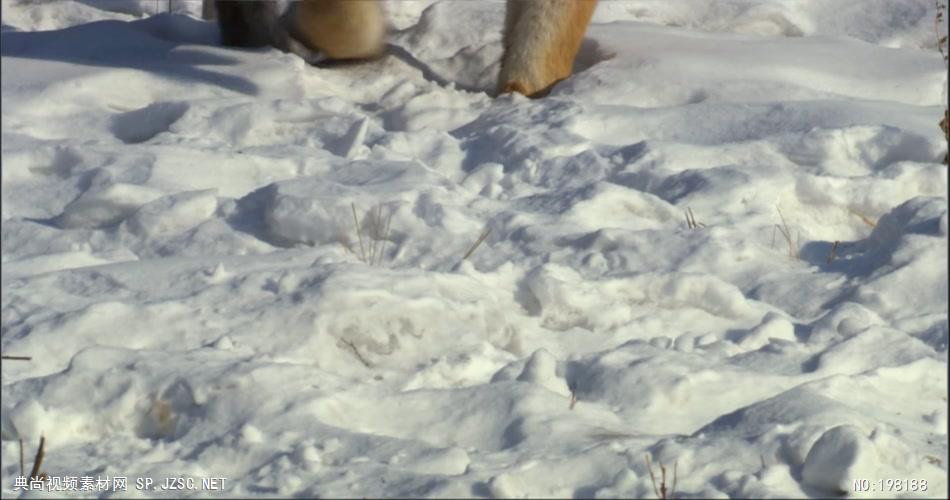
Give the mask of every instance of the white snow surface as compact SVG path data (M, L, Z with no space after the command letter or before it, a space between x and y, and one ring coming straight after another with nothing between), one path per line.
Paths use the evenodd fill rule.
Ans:
M129 492L79 492L77 496L535 497L653 497L646 457L676 473L675 496L685 498L851 496L947 497L948 234L946 145L937 125L948 100L945 66L935 48L931 0L602 0L577 61L577 72L542 100L490 96L501 53L502 2L389 1L392 54L375 62L319 68L277 51L221 48L215 24L199 20L200 2L128 1L2 1L2 352L33 359L2 364L2 492L5 497L36 495L13 489L23 438L29 465L40 436L47 438L43 470L50 476L129 477ZM223 492L135 490L134 478L226 478ZM860 480L915 479L918 490L854 491Z

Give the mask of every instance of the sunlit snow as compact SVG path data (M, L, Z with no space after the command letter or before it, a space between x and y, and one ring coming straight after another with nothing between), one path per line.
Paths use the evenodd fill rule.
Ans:
M215 23L200 20L201 2L137 0L2 0L2 352L30 358L2 364L2 492L5 497L37 495L15 488L22 438L28 474L41 435L47 439L42 469L49 477L128 477L128 491L76 491L79 496L526 497L655 497L647 462L676 472L675 497L947 497L948 234L946 144L938 124L947 105L947 74L934 37L934 2L927 0L602 0L572 75L543 100L489 96L499 67L504 2L389 0L391 55L375 62L318 68L278 50L221 48ZM220 491L157 489L170 478L226 478ZM917 490L877 489L885 479L916 480ZM153 478L153 489L137 490L135 478Z

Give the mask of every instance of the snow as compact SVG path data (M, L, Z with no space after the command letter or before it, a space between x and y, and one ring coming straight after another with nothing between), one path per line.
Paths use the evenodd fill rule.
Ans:
M199 20L200 2L152 0L2 1L2 352L31 361L5 360L2 367L2 492L5 497L37 495L14 489L22 438L29 466L40 436L47 438L43 469L51 477L129 477L129 492L84 492L83 496L526 497L653 497L646 457L676 473L676 497L947 497L948 235L946 145L937 124L947 104L947 73L935 48L931 0L646 0L602 1L577 60L577 73L542 100L489 96L500 60L503 2L389 1L391 55L375 62L317 68L271 49L235 50L218 46L216 25ZM225 478L223 492L136 490L134 478ZM855 480L865 480L926 480L926 491L855 491Z

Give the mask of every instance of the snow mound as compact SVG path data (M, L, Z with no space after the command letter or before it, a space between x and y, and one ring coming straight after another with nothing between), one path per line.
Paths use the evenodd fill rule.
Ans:
M199 20L200 1L2 0L2 204L0 340L4 358L0 422L2 497L35 496L16 487L19 444L45 437L49 477L128 476L131 489L95 495L161 497L161 490L135 490L135 479L226 477L222 493L234 497L468 497L641 498L655 495L647 461L676 471L676 498L947 496L948 239L946 141L937 125L946 107L947 72L933 46L933 3L928 0L840 0L601 1L570 76L541 100L490 95L501 57L504 2L385 1L391 24L388 54L374 61L316 67L278 50L222 48L215 23ZM927 491L873 491L878 478L915 478Z
M843 425L825 431L808 452L802 471L804 483L828 492L839 494L846 493L853 488L851 481L855 478L872 477L878 473L879 464L873 444L853 426Z

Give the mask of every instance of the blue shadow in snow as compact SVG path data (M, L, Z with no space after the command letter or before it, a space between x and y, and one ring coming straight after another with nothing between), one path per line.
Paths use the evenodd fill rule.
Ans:
M5 57L46 60L85 65L142 70L175 80L208 82L240 93L252 95L259 93L259 87L246 78L215 72L198 66L222 66L236 64L239 60L199 50L180 47L184 45L220 45L218 30L214 24L177 14L160 14L138 21L127 22L111 20L93 22L59 30L26 32L4 29L0 34L0 54ZM16 72L15 66L8 60L5 70Z

